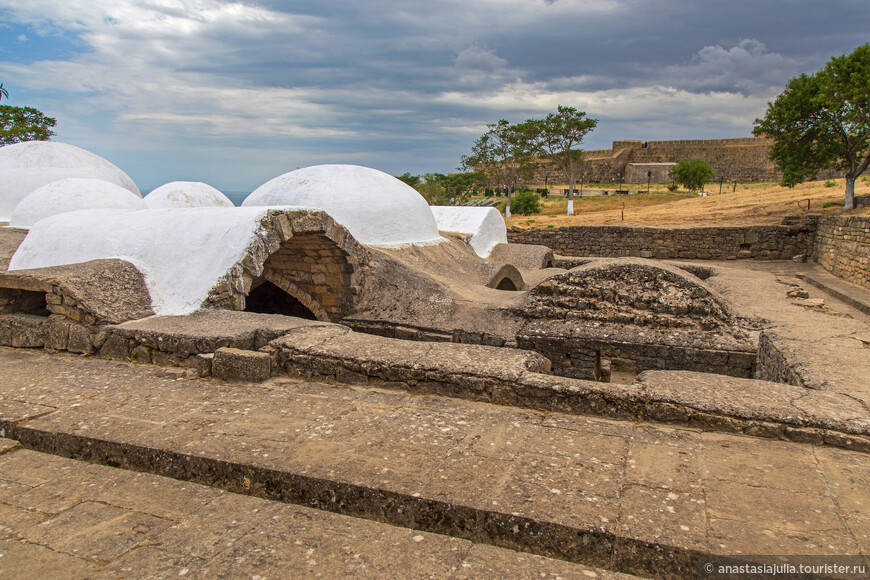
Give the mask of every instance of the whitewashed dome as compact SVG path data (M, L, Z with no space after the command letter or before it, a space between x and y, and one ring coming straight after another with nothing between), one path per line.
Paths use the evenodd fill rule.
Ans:
M24 197L13 210L10 220L10 225L16 227L29 227L47 217L63 213L87 209L128 209L135 210L146 209L144 202L140 197L128 190L115 184L97 179L77 178L67 178L41 186Z
M345 227L360 243L378 246L433 243L441 242L436 222L427 203L416 190L394 177L375 169L352 165L319 165L299 169L277 177L259 187L244 200L241 206L291 206L313 208L325 211L337 222Z
M124 188L141 198L141 195L135 183L120 169L106 160L92 153L68 144L45 141L31 141L0 147L0 221L8 221L14 208L25 196L41 186L65 178L90 178L103 180Z
M174 181L163 185L153 190L144 197L144 202L149 209L176 208L211 207L235 207L230 199L217 189L203 182Z

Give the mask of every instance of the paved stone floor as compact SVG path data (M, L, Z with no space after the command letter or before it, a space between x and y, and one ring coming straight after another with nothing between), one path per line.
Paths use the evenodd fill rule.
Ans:
M825 554L870 555L870 455L839 449L619 421L536 412L453 399L277 378L260 385L230 384L196 378L191 371L0 348L0 419L5 435L46 454L14 448L0 457L0 507L5 537L0 577L22 577L24 563L33 561L71 576L125 569L133 577L159 576L162 569L238 576L301 570L315 576L307 556L321 563L324 577L347 574L360 554L372 575L407 577L493 576L483 568L517 570L514 566L564 576L598 573L481 544L513 547L607 569L660 577L693 576L693 564L703 554ZM56 454L127 468L118 469L61 459ZM322 508L316 511L265 500L274 499ZM336 540L333 529L345 530L346 544ZM201 523L214 510L217 525ZM167 480L135 470L174 476Z
M617 578L625 576L570 563L440 535L412 530L308 508L231 493L203 485L77 461L18 448L6 439L0 445L6 452L0 459L0 578L256 578L323 577L482 578L505 574L546 578Z

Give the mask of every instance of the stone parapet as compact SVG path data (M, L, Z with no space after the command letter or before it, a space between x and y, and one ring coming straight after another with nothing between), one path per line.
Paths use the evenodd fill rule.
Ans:
M813 255L816 261L826 269L841 278L866 287L870 287L870 218L857 216L851 217L834 216L820 220L816 234Z
M522 230L512 229L508 231L509 243L533 244L547 246L558 254L567 256L614 257L636 257L662 259L698 259L721 260L751 259L768 260L790 259L796 256L810 254L813 248L815 224L814 220L804 220L799 225L671 228L657 227L588 226L571 226L555 228Z

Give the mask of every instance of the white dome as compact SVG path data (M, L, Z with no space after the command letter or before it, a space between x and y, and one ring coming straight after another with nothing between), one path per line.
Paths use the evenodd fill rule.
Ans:
M4 221L8 220L15 206L29 193L41 186L62 179L72 177L101 179L120 186L141 197L139 190L131 179L117 167L99 156L74 146L62 143L43 141L31 141L0 147L0 220Z
M28 227L45 218L53 215L86 209L130 209L134 210L147 209L142 198L127 189L112 183L98 179L80 178L65 178L42 186L29 193L16 205L9 220L12 227Z
M149 209L175 208L212 207L234 207L232 201L217 189L207 184L200 182L175 181L163 185L153 190L144 197L144 202Z
M480 257L488 257L495 246L501 243L507 243L506 224L500 212L492 207L439 206L435 206L431 208L437 224L440 231L460 233L471 236L468 243Z
M304 168L281 175L260 186L245 199L241 206L295 206L320 209L327 213L337 222L345 227L360 243L378 246L424 243L436 243L442 240L432 213L427 203L418 192L398 179L375 169L351 165L319 165Z

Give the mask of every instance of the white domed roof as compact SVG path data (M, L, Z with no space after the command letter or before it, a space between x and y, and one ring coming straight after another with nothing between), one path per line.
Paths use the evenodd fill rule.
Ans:
M202 182L175 181L163 185L153 190L144 197L144 201L148 208L152 209L171 208L215 207L234 207L232 201L217 189Z
M100 179L120 186L141 197L140 193L134 182L122 170L99 156L74 146L62 143L43 141L31 141L0 147L0 220L8 220L15 206L29 193L41 186L58 180L71 177Z
M86 209L147 209L141 197L130 191L113 183L98 179L78 178L68 178L52 182L36 189L24 197L13 210L9 225L17 227L28 227L45 218L53 215Z
M507 243L506 224L500 212L492 207L437 206L431 208L440 231L453 232L469 235L468 243L480 257L488 257L496 245L502 243Z
M375 169L351 165L319 165L304 168L281 175L259 187L244 200L241 206L296 206L320 209L327 213L337 222L345 227L360 243L378 246L423 243L436 243L442 240L432 213L427 203L418 192L398 179Z

